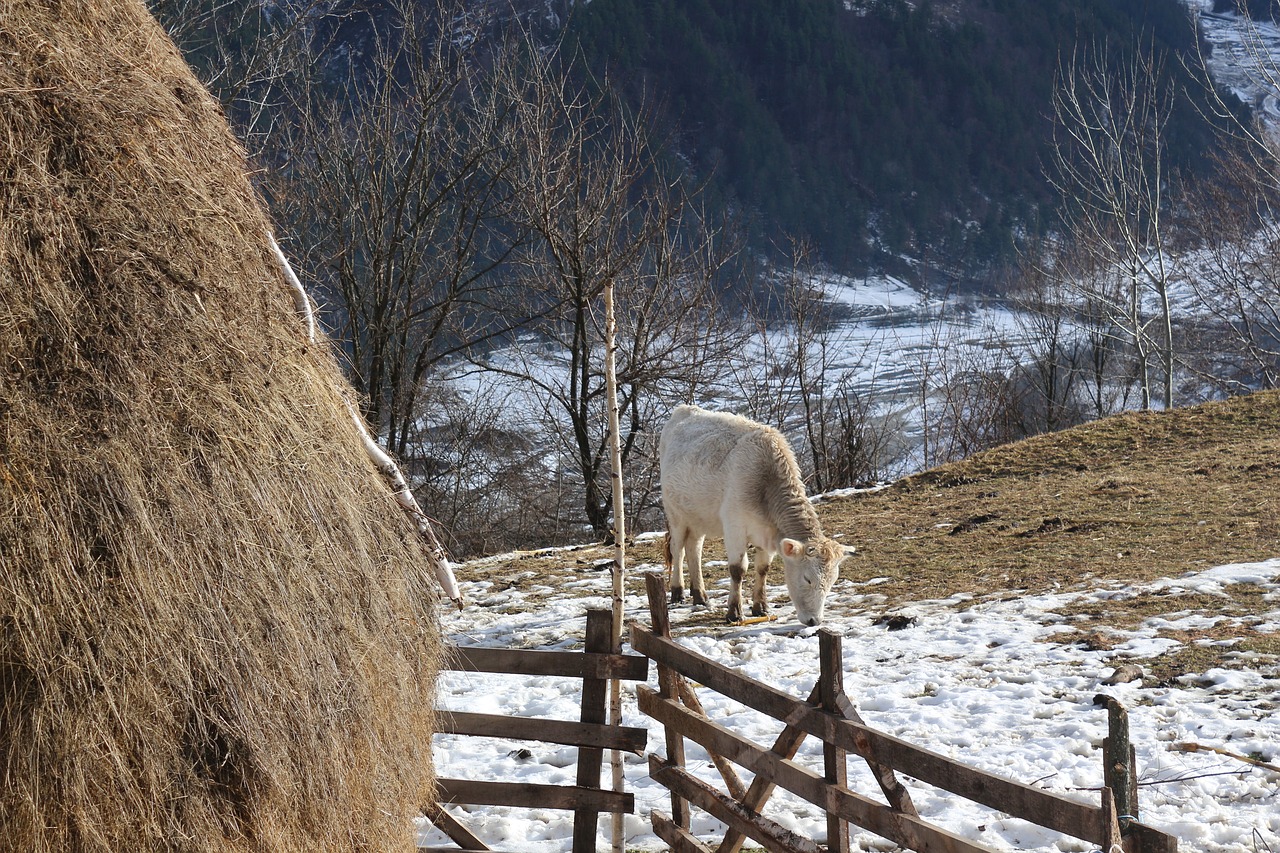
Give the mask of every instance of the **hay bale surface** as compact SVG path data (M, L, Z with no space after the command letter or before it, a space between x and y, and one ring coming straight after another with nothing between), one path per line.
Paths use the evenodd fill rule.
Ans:
M342 403L346 388L329 350L307 342L265 237L267 225L245 175L246 161L221 114L138 0L0 0L0 847L16 850L409 850L412 818L429 792L431 714L439 641L423 553L366 457Z

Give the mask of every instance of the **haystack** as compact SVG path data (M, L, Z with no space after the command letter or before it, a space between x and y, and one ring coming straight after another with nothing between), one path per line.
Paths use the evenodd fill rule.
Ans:
M246 178L246 161L218 110L139 0L0 0L0 848L16 850L409 850L412 817L429 794L433 687L440 644L425 554L365 452L346 408L347 389L328 349L308 342L267 237L267 223Z

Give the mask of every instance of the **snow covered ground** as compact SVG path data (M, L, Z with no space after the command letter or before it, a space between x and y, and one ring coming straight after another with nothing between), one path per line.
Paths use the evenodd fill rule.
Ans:
M916 623L896 632L874 623L880 612L875 581L839 583L832 595L827 626L843 634L846 689L869 726L1013 779L1095 803L1101 780L1106 711L1092 704L1097 692L1110 692L1128 708L1140 775L1141 819L1179 837L1182 850L1215 853L1280 852L1280 775L1217 753L1183 751L1176 745L1191 742L1280 764L1280 668L1275 660L1255 660L1253 669L1214 670L1184 679L1178 687L1143 687L1140 682L1103 686L1117 656L1150 657L1175 642L1156 636L1159 628L1205 621L1203 616L1166 615L1123 635L1116 650L1102 652L1047 641L1071 624L1060 611L1071 603L1175 588L1212 594L1230 583L1257 583L1268 589L1265 631L1280 631L1280 558L1254 564L1224 566L1139 587L1104 583L1091 593L1068 592L919 602L909 609ZM506 590L488 581L464 583L469 609L443 615L445 633L456 644L569 649L580 645L587 607L609 607L608 570L586 565L570 588L549 588L530 575ZM809 693L818 673L816 629L799 629L782 587L769 587L778 622L742 628L681 631L688 608L673 610L676 635L695 650L800 698ZM453 777L573 785L575 749L488 739L436 736L436 772ZM447 672L438 685L441 709L577 719L580 681ZM1091 851L1090 844L1050 833L909 779L908 787L923 818L998 850ZM572 814L548 810L514 810L467 808L465 820L490 847L539 853L570 850ZM628 755L625 776L637 806L626 822L627 850L665 850L648 827L650 810L670 810L666 791L648 779L644 759ZM716 694L698 689L709 716L761 744L771 743L782 726ZM796 832L823 840L826 826L817 809L780 791L765 813ZM626 607L639 618L646 614L641 573L657 566L633 566ZM850 787L879 797L878 788L859 759L850 760ZM689 768L719 787L719 778L704 752L690 743ZM855 829L854 849L891 851L895 845ZM719 838L724 827L695 809L694 833ZM810 740L797 758L821 773L821 748ZM649 726L628 694L623 724ZM664 754L661 728L650 726L649 751ZM424 825L423 843L448 844L441 833ZM713 604L724 603L724 581L712 594Z
M1246 104L1273 124L1280 120L1280 105L1277 100L1280 89L1280 80L1276 75L1280 65L1280 27L1268 20L1251 21L1238 15L1213 12L1214 0L1184 0L1187 6L1198 15L1201 30L1212 51L1208 59L1209 71L1214 80L1229 89Z
M936 394L939 383L963 371L995 370L1007 372L1033 348L1032 333L1017 311L995 301L981 302L953 297L940 298L923 294L893 276L852 277L828 274L814 279L828 300L842 306L848 317L821 343L810 344L810 364L826 363L824 381L828 387L852 390L868 403L871 417L894 421L904 447L903 458L893 464L884 459L886 469L896 474L918 471L922 428L920 412L922 394ZM503 423L510 429L538 435L546 428L546 418L563 420L564 415L548 403L545 389L512 377L521 374L540 376L549 382L568 373L568 356L529 336L515 347L495 351L489 358L494 370L482 371L460 361L444 377L456 391L474 400L499 401ZM794 393L794 387L785 392L777 376L778 357L767 354L792 352L789 327L768 328L747 344L740 362L717 382L707 383L700 399L668 402L695 402L752 416L743 399L767 388L774 394ZM547 466L553 471L561 462L549 454Z

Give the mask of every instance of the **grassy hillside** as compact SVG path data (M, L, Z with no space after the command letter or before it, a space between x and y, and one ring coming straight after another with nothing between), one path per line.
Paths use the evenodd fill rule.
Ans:
M817 507L827 532L857 546L859 554L844 564L842 576L867 592L861 599L870 616L879 616L915 601L963 596L1002 598L1027 592L1099 588L1180 575L1221 564L1280 557L1280 394L1271 392L1169 412L1121 415L1056 434L1039 436L914 476L879 491L822 501ZM1258 587L1242 583L1229 588L1226 597L1178 594L1124 596L1071 614L1073 630L1060 638L1105 647L1107 626L1132 626L1151 615L1187 611L1234 617L1190 640L1245 636L1234 648L1280 655L1280 638L1250 630L1249 616L1275 608ZM608 570L611 549L589 546L576 549L498 558L462 567L460 578L491 580L496 588L543 584L568 592L585 574ZM1145 662L1149 670L1164 678L1224 661L1227 648L1190 644L1168 659ZM681 623L709 631L723 622L722 565L707 573L713 606L690 614ZM630 550L629 565L638 572L661 567L661 541L643 541ZM719 542L708 542L708 560L724 560ZM783 584L776 567L770 583Z
M879 491L822 501L817 508L827 531L858 547L859 554L845 563L842 577L855 581L888 577L877 589L892 601L947 597L957 592L1003 593L1094 584L1101 580L1137 581L1178 574L1213 565L1280 556L1280 393L1265 393L1168 412L1123 414L1059 433L1034 437L908 478ZM565 571L577 572L609 556L609 549L585 547L569 553L555 552L482 562L484 572L504 576L532 569L540 575L566 563ZM631 563L661 563L660 543L642 541L631 550ZM709 559L724 559L717 543L708 543Z
M1216 564L1280 556L1280 397L1267 393L1172 412L1120 415L1057 434L1035 437L906 479L883 491L829 504L823 516L833 530L847 530L865 554L851 569L851 576L884 575L921 597L940 597L970 587L995 590L1036 589L1108 579L1138 580L1177 574Z

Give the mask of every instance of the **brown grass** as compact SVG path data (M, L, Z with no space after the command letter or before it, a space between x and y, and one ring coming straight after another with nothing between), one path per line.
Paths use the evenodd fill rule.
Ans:
M245 160L218 111L140 2L0 0L0 846L14 850L409 850L411 821L431 782L429 751L438 631L408 526L364 456L342 406L343 382L328 349L308 345L265 240L266 223L245 176Z
M994 593L1021 589L1082 588L1112 581L1128 583L1184 573L1214 565L1280 556L1280 395L1265 393L1163 413L1127 414L1003 447L908 479L883 491L829 504L823 522L836 530L847 530L864 555L846 564L853 579L885 575L893 580L876 590L891 595L939 599L955 592Z
M1280 393L1267 392L1223 402L1160 413L1124 414L1061 433L1036 437L911 477L883 490L819 502L818 510L826 531L857 547L859 554L843 563L842 576L856 583L884 577L875 587L877 610L911 601L946 598L956 593L1000 597L1023 590L1084 589L1178 575L1215 565L1280 557ZM565 568L565 558L552 554L534 565L523 559L488 564L483 573L498 576L534 568L544 579ZM662 565L660 542L649 541L632 549L630 563ZM609 555L606 549L576 551L574 558L584 564ZM724 559L718 542L709 542L707 559ZM723 577L723 569L712 569L710 578Z
M1189 679L1193 682L1199 680L1195 676L1214 668L1231 669L1263 669L1272 678L1280 677L1280 637L1246 632L1243 637L1238 629L1227 629L1207 638L1188 634L1177 637L1185 644L1153 658L1133 659L1125 660L1141 667L1144 674L1143 683L1148 686L1179 686ZM1256 697L1252 700L1256 710L1274 710L1280 706L1272 692L1270 698Z

